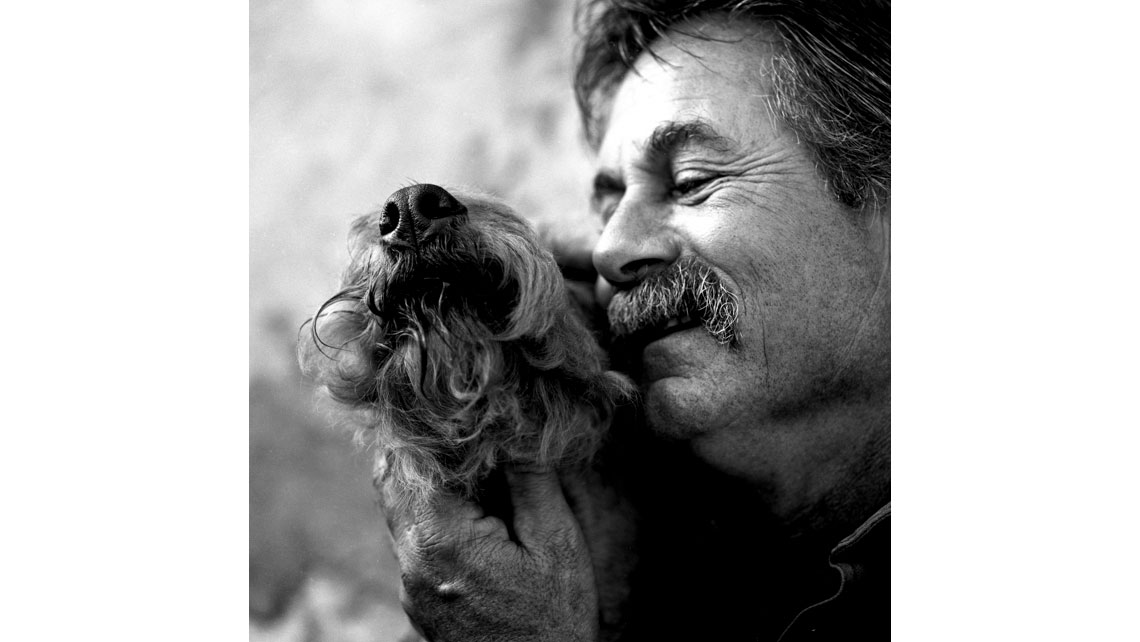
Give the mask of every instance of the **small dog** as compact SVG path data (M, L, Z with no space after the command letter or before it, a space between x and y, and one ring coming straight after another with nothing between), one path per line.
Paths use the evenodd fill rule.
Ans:
M377 480L386 479L402 506L444 489L471 498L492 470L506 462L555 468L585 463L597 452L618 406L632 402L634 387L626 377L606 368L606 355L588 326L586 316L567 293L558 264L527 223L509 208L483 195L452 192L431 184L415 184L392 193L380 211L356 219L350 231L350 263L343 276L341 289L317 310L299 352L303 367L355 421L357 439L374 446Z

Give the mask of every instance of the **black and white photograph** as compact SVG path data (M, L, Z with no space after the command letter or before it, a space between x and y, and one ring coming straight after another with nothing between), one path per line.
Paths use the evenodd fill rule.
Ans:
M128 1L12 3L0 18L2 275L5 372L2 465L5 639L311 642L750 640L1137 640L1140 521L1135 512L1139 339L1137 226L1134 20L1108 3L902 3L866 0L296 0L182 4Z
M886 639L890 628L890 265L891 109L890 6L885 2L313 2L252 2L250 17L250 640L724 640Z

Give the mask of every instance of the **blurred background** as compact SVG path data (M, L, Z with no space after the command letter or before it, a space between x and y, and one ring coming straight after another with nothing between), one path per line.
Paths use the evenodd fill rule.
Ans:
M335 289L346 258L346 233L352 217L376 209L392 191L413 181L476 186L499 195L533 220L542 233L573 245L589 246L599 227L586 213L589 166L572 98L573 6L571 0L384 0L250 0L250 640L399 640L411 630L398 603L398 575L382 520L373 505L369 461L314 408L314 392L297 372L295 346L300 325Z

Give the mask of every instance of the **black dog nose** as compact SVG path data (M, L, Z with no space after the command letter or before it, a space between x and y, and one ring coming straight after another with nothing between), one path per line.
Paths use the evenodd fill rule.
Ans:
M397 190L386 201L380 221L380 233L386 236L395 230L397 238L406 242L416 243L416 239L422 240L431 233L431 221L462 215L467 212L467 208L443 188L430 184L417 184Z

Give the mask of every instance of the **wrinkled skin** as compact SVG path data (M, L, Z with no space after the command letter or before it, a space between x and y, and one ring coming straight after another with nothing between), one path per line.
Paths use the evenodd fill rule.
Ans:
M725 26L715 20L694 25L716 41L679 38L655 47L664 64L644 55L616 92L608 129L599 148L595 202L606 223L593 255L602 281L601 298L638 286L644 275L686 258L705 262L740 299L739 349L726 349L700 327L681 330L652 341L641 352L635 379L641 388L647 419L655 432L689 443L694 456L757 490L781 519L815 519L816 506L825 508L821 520L832 520L835 505L860 505L834 494L847 492L872 460L885 454L884 442L889 438L889 264L886 209L858 213L841 204L815 169L809 149L771 115L764 61L780 52L770 31L738 22ZM693 136L655 151L650 143L666 124L702 123L724 141ZM883 503L876 498L868 514L851 515L852 529Z
M591 640L597 638L596 591L583 535L567 506L556 474L545 472L507 472L512 503L516 507L513 528L518 540L512 540L502 519L486 514L478 505L441 495L411 515L391 516L390 523L402 569L404 606L417 629L430 640ZM515 617L522 612L529 614L525 619Z
M526 640L573 641L615 638L627 591L633 531L624 499L602 487L595 471L529 471L508 467L505 478L512 514L502 519L475 503L444 495L405 513L386 511L402 573L403 606L417 630L429 640ZM595 564L600 575L600 582L595 577Z

